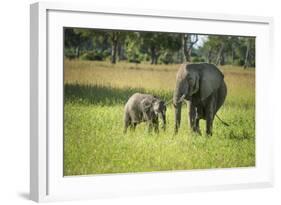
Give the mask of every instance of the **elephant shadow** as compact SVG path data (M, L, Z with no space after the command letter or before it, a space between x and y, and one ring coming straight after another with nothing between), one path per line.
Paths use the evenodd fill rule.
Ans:
M91 85L71 84L64 84L64 103L70 102L75 103L81 103L106 106L104 105L110 106L118 104L125 104L129 98L131 96L135 93L139 92L140 93L147 93L152 94L167 100L172 98L172 93L168 91L158 90L149 90L142 88L133 88L129 87L119 88L110 86L96 85Z

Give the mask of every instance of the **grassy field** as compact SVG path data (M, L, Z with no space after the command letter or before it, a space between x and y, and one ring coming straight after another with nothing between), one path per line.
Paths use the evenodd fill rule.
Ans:
M186 105L182 111L182 124L178 134L173 136L174 122L174 108L170 105L167 110L167 130L158 134L148 133L146 124L139 125L134 133L129 131L125 136L123 132L123 114L124 106L129 97L136 92L153 93L166 100L171 99L175 85L175 78L179 65L159 65L124 63L119 63L114 66L107 62L65 60L64 73L64 176L106 173L142 172L155 171L217 168L242 167L255 166L255 69L244 70L239 67L225 66L219 68L223 71L228 89L228 95L225 103L218 113L221 118L231 125L226 128L217 118L214 122L213 136L209 138L205 135L199 136L192 133L188 125ZM200 126L203 134L205 129L205 121L202 120Z

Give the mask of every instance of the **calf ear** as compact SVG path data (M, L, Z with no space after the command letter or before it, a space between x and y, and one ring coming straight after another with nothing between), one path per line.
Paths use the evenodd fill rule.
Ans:
M140 103L141 108L143 112L147 112L152 106L152 102L151 101L147 99L143 99Z
M158 112L160 109L160 101L158 100L157 100L153 101L152 105L153 103L153 108L154 112Z

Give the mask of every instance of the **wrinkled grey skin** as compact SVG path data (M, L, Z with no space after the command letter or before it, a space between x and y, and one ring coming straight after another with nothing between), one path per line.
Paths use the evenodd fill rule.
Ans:
M162 121L162 125L163 124L162 128L165 130L166 124L166 107L165 102L158 98L154 96L147 94L135 93L130 97L125 106L124 115L124 133L128 132L127 131L127 128L130 127L134 130L137 124L141 123L142 122L147 122L149 127L149 132L153 128L155 132L159 131L158 125L159 126L158 118L159 116Z
M227 89L226 85L224 81L224 76L220 70L216 66L212 64L203 63L201 64L183 64L178 71L176 79L176 87L174 93L173 99L173 103L175 108L175 133L177 133L180 126L181 118L181 109L182 103L185 99L189 101L189 113L190 125L192 130L200 134L199 123L200 119L206 120L206 131L207 135L212 135L212 127L214 118L217 112L224 102L227 94Z

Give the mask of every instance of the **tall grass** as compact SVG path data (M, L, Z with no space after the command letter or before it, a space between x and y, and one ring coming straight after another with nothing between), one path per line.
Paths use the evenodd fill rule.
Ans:
M209 139L206 135L199 136L191 132L188 123L187 114L188 110L185 106L182 112L182 124L178 134L173 136L174 111L171 105L167 108L167 130L158 134L148 133L146 123L138 125L135 132L130 131L124 136L123 131L123 113L124 105L130 96L136 92L151 93L167 100L171 99L175 83L175 76L179 65L159 65L120 63L113 66L107 62L75 61L66 60L64 67L64 77L65 81L64 90L64 175L79 175L105 173L139 172L171 170L241 167L255 166L255 69L244 70L238 67L226 66L219 68L223 71L228 89L228 95L225 103L218 113L221 118L228 122L232 126L226 127L217 120L214 121L214 134ZM202 119L200 125L203 134L205 129L205 123Z

